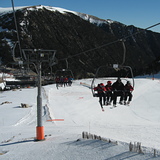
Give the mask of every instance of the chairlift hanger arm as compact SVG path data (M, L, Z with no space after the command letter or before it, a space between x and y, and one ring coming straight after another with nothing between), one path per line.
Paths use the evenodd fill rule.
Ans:
M133 83L133 85L132 83L133 89L135 85L133 72L131 67L129 66L125 66L123 67L129 68L131 75Z
M68 62L67 58L65 59L66 63L66 69L68 69Z
M123 60L121 65L123 65L125 63L126 53L126 47L124 41L124 39L119 40L122 42L123 48Z

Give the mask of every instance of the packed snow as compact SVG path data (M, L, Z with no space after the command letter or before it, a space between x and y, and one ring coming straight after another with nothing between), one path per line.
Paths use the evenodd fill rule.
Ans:
M137 160L148 159L159 159L159 156L153 158L153 149L160 150L160 124L160 108L159 104L160 84L160 79L142 78L135 78L135 86L133 94L133 100L129 106L119 105L114 109L110 109L111 106L104 106L105 111L103 113L102 111L97 98L92 96L91 88L87 87L91 85L92 79L83 79L74 81L71 87L62 87L56 88L55 84L44 86L42 87L43 105L43 115L42 117L45 135L45 141L35 141L36 137L37 115L37 88L26 88L1 92L0 101L0 159L7 160L13 159L16 160L48 160L53 159L62 160L79 160L83 159L92 160L104 160L133 159ZM118 144L110 143L100 140L82 139L82 132L84 131L118 142ZM128 143L141 142L144 154L139 154L135 152L129 152ZM29 108L22 108L21 103L29 104ZM96 81L106 83L106 78ZM48 121L54 119L60 119L64 121Z

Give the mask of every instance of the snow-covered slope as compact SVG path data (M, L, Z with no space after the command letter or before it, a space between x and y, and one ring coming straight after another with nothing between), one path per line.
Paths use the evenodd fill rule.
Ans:
M104 106L106 112L102 112L97 98L92 97L91 90L79 83L91 84L91 79L78 80L74 82L72 87L61 87L57 90L55 85L44 86L42 91L43 95L43 125L45 129L46 141L34 142L34 139L36 135L36 114L37 116L36 110L37 88L27 88L22 90L1 92L0 101L0 128L1 126L0 135L0 154L1 152L0 158L5 159L27 160L46 159L44 160L55 159L61 160L62 159L108 159L124 159L122 158L131 159L143 159L152 158L152 155L147 154L143 155L130 152L127 145L120 143L118 145L96 140L81 140L81 132L86 131L107 138L116 140L116 141L129 143L130 142L141 142L143 146L159 149L160 139L159 141L160 131L160 118L159 114L160 110L158 103L160 91L160 80L137 78L135 81L136 85L133 94L133 100L130 106L126 106L120 105L116 108L110 110L110 106ZM28 108L20 108L21 103L26 103L31 106ZM64 121L47 121L51 119L64 119ZM106 83L106 79L102 82Z

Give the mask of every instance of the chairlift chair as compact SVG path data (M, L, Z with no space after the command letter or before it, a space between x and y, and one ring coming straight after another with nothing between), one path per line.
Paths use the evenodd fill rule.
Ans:
M64 76L71 77L74 79L74 76L72 70L68 69L64 69L60 70L57 70L54 75L54 80L57 76L58 77Z
M70 77L72 77L74 80L74 76L72 70L70 70L68 66L68 62L67 57L65 60L66 64L66 68L61 70L58 70L55 72L54 79L57 77L65 76Z
M98 84L96 84L97 82L96 81L98 80L98 83L106 83L108 81L113 81L112 83L116 81L118 76L120 79L121 77L121 79L123 83L129 80L130 80L133 82L131 83L134 89L134 78L132 68L129 66L124 66L125 61L126 57L126 47L124 42L126 41L123 39L118 40L121 42L122 42L123 50L123 57L122 62L119 66L119 64L113 64L113 66L100 66L97 70L91 84L91 88L93 96L93 97L97 96L97 95L94 90L94 87Z
M91 83L91 89L93 97L97 97L98 95L94 89L99 83L103 83L105 86L107 83L107 81L112 81L113 84L117 79L119 77L122 81L124 84L128 81L130 81L130 82L134 89L134 78L132 70L133 69L129 66L120 66L117 64L112 65L114 66L100 66L97 70L93 79Z

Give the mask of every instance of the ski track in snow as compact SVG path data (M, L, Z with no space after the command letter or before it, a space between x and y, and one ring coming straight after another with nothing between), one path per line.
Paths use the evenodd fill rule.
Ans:
M13 126L23 125L26 124L31 124L34 120L35 122L35 117L34 119L35 115L34 116L35 110L34 112L35 108L36 107L31 107L31 108L28 114L27 114L23 117L15 124Z
M29 112L23 117L19 120L18 121L17 123L12 126L24 125L26 124L28 125L35 124L36 120L37 122L37 117L36 113L37 111L37 107L35 103L34 105L27 109L29 109ZM42 118L44 122L45 122L50 119L51 119L50 116L49 109L46 103L48 102L48 96L47 96L45 91L43 87L42 88L42 95L43 103L42 108L43 106L42 114Z

